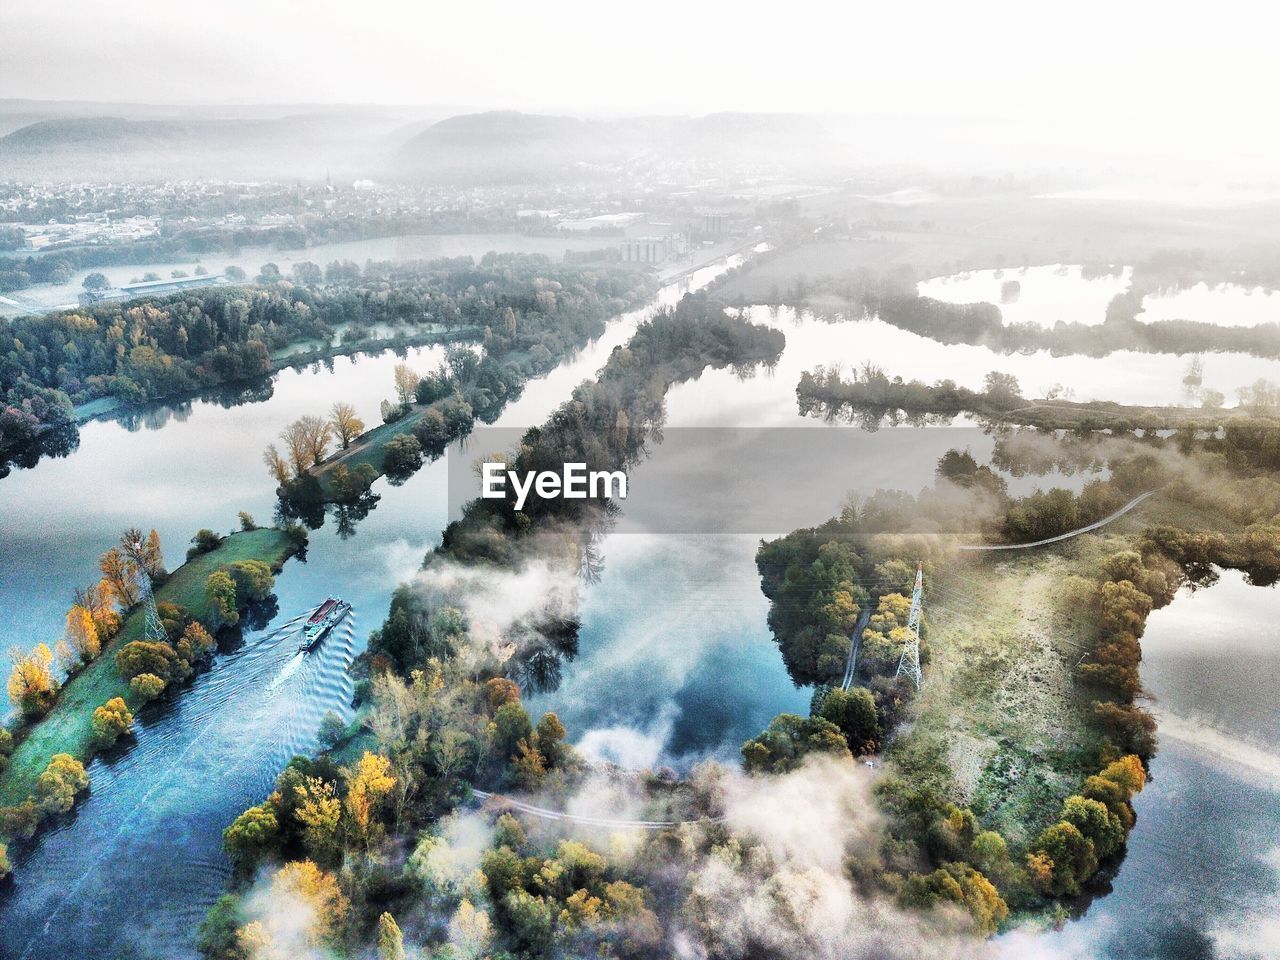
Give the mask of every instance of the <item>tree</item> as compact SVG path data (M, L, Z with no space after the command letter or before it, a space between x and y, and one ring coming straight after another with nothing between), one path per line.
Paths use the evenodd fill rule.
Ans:
M0 881L3 881L12 871L11 864L8 857L6 845L0 841Z
M137 567L118 547L114 547L104 553L100 559L99 566L105 582L108 583L114 596L126 610L138 602L138 590L135 577Z
M223 538L210 529L205 528L200 530L191 538L192 548L189 552L190 557L210 552L221 545Z
M512 765L516 784L526 790L535 790L541 786L546 774L547 762L536 743L532 743L524 738L517 743L516 753L512 758Z
M298 283L308 286L317 286L323 281L323 274L320 267L311 261L302 261L292 265L291 272L294 278Z
M331 419L330 424L341 445L342 449L348 449L351 441L358 437L365 429L365 424L356 414L355 408L351 404L339 401L334 403L330 412Z
M376 811L384 798L390 793L396 782L392 775L390 762L387 757L366 751L352 770L347 770L347 794L345 802L346 811L360 839L366 842L370 839Z
M66 628L64 638L71 652L78 660L81 665L87 664L97 657L101 649L101 643L97 627L92 614L84 605L76 604L71 607L66 616Z
M1061 816L1062 821L1073 825L1092 843L1099 860L1104 859L1120 848L1125 840L1126 828L1122 821L1101 802L1075 794L1064 801Z
M263 462L267 465L278 485L283 486L289 483L291 476L289 463L281 455L275 444L268 444L263 454Z
M565 746L563 742L567 735L567 731L555 713L547 712L540 718L535 731L536 743L539 750L545 758L548 766L555 767L562 761L565 753Z
M262 561L250 559L235 561L226 567L226 571L234 582L237 602L242 603L261 601L269 597L274 586L274 575L269 565Z
M493 716L491 739L495 755L510 760L516 753L521 740L527 741L532 731L532 724L528 715L523 706L518 701L505 703L498 707Z
M123 533L120 539L120 548L123 553L133 564L135 569L142 569L154 580L164 575L164 564L159 535L155 528L144 536L138 528L130 528Z
M406 954L402 932L392 915L388 912L383 912L378 919L378 954L379 960L406 960Z
M245 511L239 511L238 516L241 532L250 532L258 529L256 522L252 515Z
M746 741L741 748L745 768L750 772L766 772L783 773L799 767L806 755L816 752L849 757L849 750L842 733L833 723L821 717L804 718L794 714L783 713L774 718L767 729L756 738Z
M99 291L109 288L110 283L107 277L101 272L91 272L85 276L82 282L83 288L88 291Z
M122 679L129 681L143 674L151 674L168 681L179 677L182 673L178 656L173 647L165 642L131 641L120 649L114 657L117 670Z
M114 744L119 738L132 730L134 718L122 697L114 697L94 710L91 722L93 743L96 747L105 748Z
M300 477L309 469L324 459L332 434L329 422L323 418L309 415L299 418L283 430L279 436L285 445L287 455L295 477ZM275 447L269 447L264 459L270 456ZM275 467L268 461L274 472Z
M277 872L271 883L271 894L277 901L290 902L303 901L310 909L310 916L305 928L301 933L311 947L336 943L350 906L335 877L321 869L313 861L289 862ZM268 923L269 933L279 934L283 931L273 925L296 922L291 913L287 920L282 916L273 916Z
M76 593L76 603L88 610L93 621L100 643L106 641L115 636L121 623L121 618L115 607L115 593L110 583L104 579Z
M520 688L507 677L495 677L485 681L484 692L486 703L490 712L496 712L498 708L508 703L520 703Z
M10 652L13 667L8 682L7 690L11 701L24 717L30 719L41 716L51 708L58 689L58 684L50 670L54 657L47 645L40 643L28 653L23 653L15 647Z
M874 753L878 746L879 736L879 725L875 702L870 692L862 687L855 687L848 691L834 689L829 692L822 704L820 715L840 729L852 753L856 755Z
M280 837L280 827L274 806L269 802L245 809L223 832L223 846L238 868L246 872L254 870L260 862L277 851Z
M131 678L129 682L131 691L143 701L148 702L157 698L167 685L167 681L162 677L152 673L141 673Z
M450 938L461 960L479 960L489 954L493 937L493 928L488 914L476 908L469 899L463 897L449 925ZM520 919L525 914L517 912L513 917L513 921ZM541 927L542 923L537 923L533 926ZM551 919L547 916L548 926Z
M216 647L216 642L212 635L197 621L193 621L185 627L181 636L174 645L175 652L183 660L192 665L207 659Z
M294 818L303 828L302 844L311 857L321 863L335 863L340 858L341 848L339 831L341 819L342 806L333 783L316 777L305 777L301 784L294 787Z
M74 805L76 796L89 787L89 778L82 763L65 753L60 753L53 756L45 770L37 778L35 796L40 807L45 813L54 814L69 812Z
M209 960L249 960L248 955L241 947L238 932L246 921L237 896L233 894L223 894L208 911L199 928L197 946L201 956Z
M940 902L951 901L966 908L980 932L987 935L994 933L999 925L1009 915L1008 907L993 884L980 872L965 863L947 863L929 875L913 874L903 887L902 900L909 906L927 909Z
M1044 893L1056 896L1079 894L1081 884L1097 870L1097 856L1093 844L1072 823L1060 822L1043 831L1031 847L1030 855L1040 855L1043 859L1034 865L1029 862L1033 874L1039 877L1040 888ZM1043 874L1046 866L1048 870L1047 876Z
M20 840L29 840L34 836L39 825L41 810L33 799L29 798L22 803L12 806L0 807L0 833L10 838Z
M245 270L235 265L229 265L224 269L223 274L228 280L234 283L241 283L245 281L247 277Z
M389 477L406 477L422 466L422 452L421 445L416 436L409 434L402 434L392 438L385 446L382 468Z
M216 630L224 626L234 626L239 620L236 585L230 574L223 570L217 570L207 578L205 592L206 602L210 624Z
M1005 406L1014 405L1021 400L1019 383L1014 375L992 371L985 376L984 387L988 400L995 404Z
M397 396L402 407L408 407L414 402L416 395L416 389L420 379L419 375L406 364L399 363L395 366L393 375Z

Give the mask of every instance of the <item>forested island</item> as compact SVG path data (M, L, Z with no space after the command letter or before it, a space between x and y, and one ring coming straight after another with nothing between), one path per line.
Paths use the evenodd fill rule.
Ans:
M255 286L201 288L180 294L92 306L48 315L19 317L0 326L0 450L15 447L48 430L74 421L74 407L105 397L128 403L184 395L204 388L262 377L277 369L283 348L304 341L318 341L326 355L367 349L374 325L391 325L408 336L426 334L449 340L460 334L483 343L492 355L517 354L527 368L561 351L608 316L645 300L656 287L650 273L620 267L557 264L542 255L488 254L477 264L470 259L334 265L305 282L266 272Z
M1125 433L1176 430L1190 437L1257 421L1264 424L1280 416L1280 390L1263 380L1242 392L1239 405L1227 408L1212 403L1199 406L1129 405L1106 401L1078 402L1059 397L1026 399L1015 376L994 371L985 376L983 390L971 390L945 378L931 384L892 376L869 361L846 376L836 364L803 372L795 389L800 413L831 421L847 421L872 431L883 425L951 423L957 415L970 415L983 426L1016 425L1047 431L1066 430L1083 436L1095 431Z
M1079 494L1059 488L1010 499L999 476L964 451L952 450L939 462L937 484L917 497L885 492L849 506L837 519L761 545L757 558L763 589L772 602L769 622L794 681L817 685L810 717L784 716L743 750L747 763L764 767L832 746L839 731L856 751L883 755L887 774L876 785L876 803L889 819L879 854L863 866L862 883L913 904L955 901L993 929L1008 919L1063 916L1080 895L1103 890L1123 855L1126 835L1135 822L1131 796L1143 787L1156 745L1156 722L1140 704L1141 638L1148 613L1169 603L1183 584L1211 584L1220 568L1244 570L1252 584L1267 585L1280 579L1280 487L1272 474L1277 423L1234 424L1222 435L1104 443L1109 478L1088 481ZM1144 490L1156 497L1108 528L1032 553L956 554L957 541L1027 542L1082 526ZM904 646L915 563L923 563L925 586L921 657L925 681L920 691L896 669ZM856 649L855 684L847 694L839 689L840 677ZM856 627L864 610L871 614L860 636Z
M1280 359L1280 324L1266 323L1253 326L1227 326L1208 321L1177 319L1146 322L1140 319L1144 297L1190 288L1201 282L1257 285L1269 289L1280 288L1273 261L1263 257L1213 257L1189 251L1164 251L1135 263L1128 289L1111 299L1100 322L1006 323L998 305L990 303L955 304L918 295L916 273L906 265L880 273L864 268L844 273L803 278L752 301L811 310L819 317L834 321L876 318L899 328L947 344L981 345L1002 353L1044 350L1054 355L1076 354L1098 357L1122 350L1156 353L1189 354L1233 352ZM1085 276L1119 271L1114 265L1085 265Z

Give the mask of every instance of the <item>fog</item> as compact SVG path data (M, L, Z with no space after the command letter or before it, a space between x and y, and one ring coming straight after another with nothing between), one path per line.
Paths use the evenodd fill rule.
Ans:
M153 0L131 0L107 5L81 0L54 4L4 4L0 24L10 42L0 52L4 96L16 98L195 104L385 104L420 107L423 115L498 108L592 116L707 113L716 111L789 112L857 119L845 128L865 159L892 161L926 158L941 149L956 163L1036 164L1228 178L1264 174L1277 142L1274 125L1266 123L1278 70L1271 46L1280 13L1236 0L1214 6L1212 17L1194 5L1081 3L1046 9L1003 1L961 5L935 2L837 8L808 0L785 8L701 6L656 0L619 18L584 0L504 6L498 21L489 7L371 1L356 8L331 0L310 3L234 0L195 13Z

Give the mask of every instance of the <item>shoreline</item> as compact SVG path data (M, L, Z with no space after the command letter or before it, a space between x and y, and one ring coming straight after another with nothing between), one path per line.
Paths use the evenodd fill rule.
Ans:
M140 712L145 704L118 675L113 657L126 644L142 636L143 611L136 605L123 618L120 628L95 659L64 682L50 711L29 726L17 738L9 764L0 775L0 805L22 804L27 798L51 756L65 752L87 765L97 751L93 748L91 720L94 709L113 697L122 697L132 712ZM269 527L229 534L216 549L191 558L175 569L155 591L156 603L170 602L186 608L197 621L208 617L203 598L203 585L209 574L223 565L239 560L262 560L277 574L288 560L301 550L282 529Z

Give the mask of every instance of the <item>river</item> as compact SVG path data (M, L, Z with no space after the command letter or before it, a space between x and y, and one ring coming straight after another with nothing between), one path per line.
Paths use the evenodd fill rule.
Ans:
M91 791L75 812L14 859L14 887L0 899L0 956L25 960L65 960L84 957L193 958L195 926L224 886L231 868L221 849L221 830L245 807L261 801L290 755L312 748L322 715L346 710L352 694L345 669L385 614L392 590L415 572L447 522L446 461L426 465L402 486L375 485L382 501L344 538L331 517L312 536L305 563L291 560L275 583L279 613L235 650L220 652L213 667L177 698L141 712L135 745L116 759L97 759L90 765ZM202 526L229 531L239 509L268 520L274 505L274 485L261 462L261 449L290 420L344 398L353 402L368 424L377 423L377 402L392 392L391 370L399 358L389 353L276 374L268 399L228 406L204 399L152 410L135 422L101 421L84 425L79 450L0 480L0 607L6 639L23 645L57 637L73 587L93 579L97 558L129 524L157 527L171 567L180 561L186 539ZM509 426L539 424L655 309L653 305L612 319L602 336L541 380L532 381L497 422ZM354 615L313 654L297 657L297 620L331 592L354 603ZM655 303L671 304L742 260L731 256L662 289ZM440 347L409 351L409 361L423 371L438 362ZM456 445L446 456L465 456Z
M379 505L344 538L331 518L313 534L306 562L290 561L277 582L279 612L174 701L141 713L136 745L116 758L94 761L90 797L16 863L17 883L0 905L1 954L30 960L87 956L190 957L195 925L224 884L230 868L220 849L220 831L242 808L260 801L288 756L309 748L324 712L345 710L351 694L345 668L383 616L393 587L412 575L448 520L446 464L438 460L398 487L378 482ZM603 540L604 575L584 590L579 650L557 689L531 698L531 709L556 709L585 753L635 766L666 764L685 770L704 757L733 758L740 743L782 710L806 712L810 691L792 686L769 634L753 556L760 539L832 516L847 493L891 486L913 490L929 483L935 459L950 446L968 446L981 463L990 456L992 439L960 421L957 429L881 431L911 439L910 468L890 463L892 478L865 461L820 481L790 513L715 536L677 530L611 533ZM1248 931L1248 910L1275 892L1276 796L1256 771L1243 779L1204 749L1204 718L1216 703L1233 707L1210 718L1225 740L1277 738L1271 695L1278 663L1268 645L1271 592L1246 587L1227 573L1221 583L1153 614L1145 643L1144 681L1159 694L1167 728L1189 730L1181 740L1165 735L1153 782L1138 801L1139 823L1111 897L1098 900L1083 921L1034 945L1070 956L1110 958L1130 914L1179 947L1152 956L1199 956L1183 947L1232 923ZM158 527L172 566L198 526L229 530L239 509L269 519L275 499L259 451L289 420L345 398L372 424L398 358L387 353L280 373L253 403L202 401L157 407L131 420L87 423L76 451L0 481L0 621L7 638L24 645L57 636L72 587L91 580L97 557L128 524ZM1029 385L1065 379L1083 392L1136 402L1171 402L1181 389L1182 359L1141 355L1097 359L996 355L982 348L944 347L876 321L827 323L790 311L755 307L751 316L785 331L788 346L771 369L709 371L672 389L667 400L667 440L632 472L639 489L679 470L682 431L802 430L821 446L843 427L799 416L793 391L800 372L819 363L875 361L894 374L931 380L945 375L974 388L992 368L1014 372ZM519 429L539 423L635 331L647 308L611 321L601 339L526 389L495 424ZM330 592L354 602L355 614L314 653L296 656L296 620ZM662 304L710 280L723 264L662 290ZM1016 492L1038 484L1079 485L1081 477L1008 478ZM409 362L422 371L439 362L439 347L409 350ZM1262 360L1247 372L1223 369L1232 384L1259 370L1280 379L1280 365ZM1245 749L1246 766L1266 768L1268 754Z

